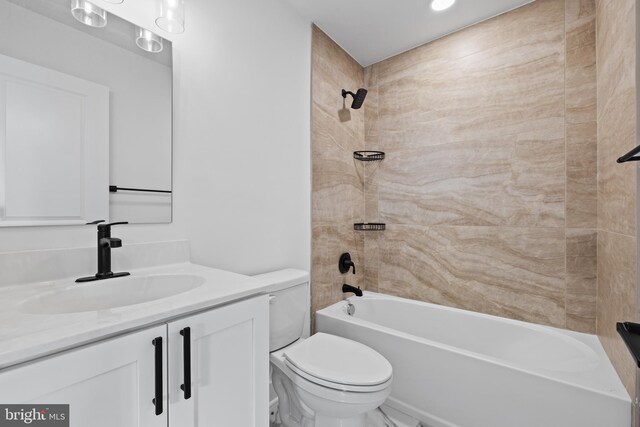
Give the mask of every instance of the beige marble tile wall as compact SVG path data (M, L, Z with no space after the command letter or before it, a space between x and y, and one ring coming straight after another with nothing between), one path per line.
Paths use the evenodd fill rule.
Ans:
M388 231L377 235L367 234L365 244L367 285L376 281L381 292L585 332L596 332L596 228L597 222L596 151L595 0L539 0L534 3L366 68L365 79L371 94L365 114L366 148L379 148L387 152L387 159L368 177L365 204L369 218L376 217L388 224Z
M598 263L597 316L597 332L609 356L631 395L635 395L635 368L630 356L615 331L615 321L638 319L637 310L637 240L636 235L637 165L633 164L616 165L616 159L637 145L637 117L636 48L637 4L635 0L596 0L597 8L598 142Z
M595 230L597 226L597 126L596 19L595 0L565 0L565 22L566 32L565 49L566 55L565 74L566 202L566 284L565 299L567 328L584 332L595 333L595 318L597 283L597 234Z
M346 109L341 94L342 89L353 91L364 86L364 70L360 65L318 28L314 26L312 52L312 221L312 308L314 312L342 299L341 287L344 282L365 288L364 273L364 235L353 230L353 223L362 221L364 214L364 183L363 170L354 162L353 151L364 149L364 109L356 110ZM356 265L356 275L342 276L338 270L338 259L343 252L350 252ZM346 103L347 107L351 105L349 98Z

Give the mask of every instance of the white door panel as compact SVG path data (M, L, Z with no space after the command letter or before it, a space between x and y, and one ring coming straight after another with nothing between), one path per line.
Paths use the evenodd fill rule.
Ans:
M84 102L82 96L58 89L15 81L6 81L6 111L5 174L6 180L5 219L36 218L64 218L81 220L83 215L83 197L84 177L82 171L83 134L82 129Z
M78 224L99 219L108 220L109 136L109 88L52 70L0 55L0 226Z

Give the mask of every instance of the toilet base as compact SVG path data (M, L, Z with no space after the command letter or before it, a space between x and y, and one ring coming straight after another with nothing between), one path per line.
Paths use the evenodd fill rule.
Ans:
M326 402L329 406L320 405L325 399L318 399L304 390L295 387L290 378L277 367L273 365L272 377L273 385L278 398L278 409L280 421L283 427L366 427L366 414L384 401L389 391L384 392L380 399L366 406L362 406L355 402L351 404L336 404L336 402ZM354 412L354 408L358 408L355 412L359 414L346 418L339 418L340 414L350 415ZM307 406L310 401L314 404L315 410Z
M383 384L373 387L371 391L349 391L332 388L313 382L292 370L286 363L283 350L271 353L272 380L275 391L278 397L278 409L280 421L284 427L366 427L366 414L383 403L390 394L392 378Z
M326 418L319 414L316 414L314 422L314 427L366 427L366 414L362 414L358 416L346 419Z

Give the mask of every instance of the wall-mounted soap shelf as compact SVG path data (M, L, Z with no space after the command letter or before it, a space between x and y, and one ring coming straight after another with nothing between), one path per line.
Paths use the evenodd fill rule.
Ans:
M382 231L386 230L386 224L382 223L358 223L354 224L354 230L359 231Z
M640 324L628 322L625 322L616 324L616 329L622 338L631 354L638 368L640 368Z
M354 155L354 159L365 162L378 161L382 161L385 157L385 153L381 151L356 151L352 154Z

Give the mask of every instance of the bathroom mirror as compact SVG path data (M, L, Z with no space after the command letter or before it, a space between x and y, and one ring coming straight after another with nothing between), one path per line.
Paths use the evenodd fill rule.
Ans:
M172 213L172 47L170 42L110 13L97 14L90 20L85 16L85 21L98 26L90 26L79 21L83 16L72 14L72 7L84 0L0 0L0 226L73 225L101 219L134 223L170 223ZM95 13L102 0L95 0L91 12Z

